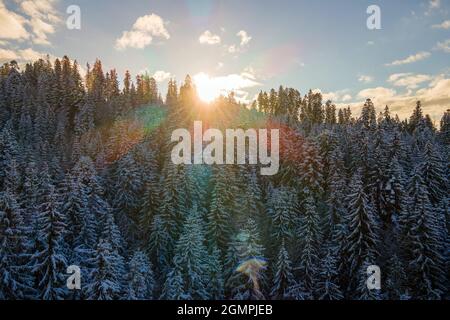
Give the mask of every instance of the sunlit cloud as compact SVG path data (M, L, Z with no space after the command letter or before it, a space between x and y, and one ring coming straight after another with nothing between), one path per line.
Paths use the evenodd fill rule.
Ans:
M0 0L0 38L22 42L28 39L32 44L43 45L51 45L48 36L56 32L56 25L62 21L55 7L57 0L37 0L33 1L29 0L23 1L16 0L18 7L16 8L17 12L13 12L7 8L2 0Z
M443 51L447 53L450 53L450 39L449 39L442 42L438 42L436 49L439 50Z
M346 94L342 97L342 101L345 102L350 101L352 100L352 96L350 94Z
M154 73L152 77L158 82L162 82L170 78L171 74L171 73L159 70Z
M152 43L154 37L165 39L170 39L170 35L165 26L166 23L164 21L161 17L155 14L152 14L144 16L138 18L130 31L124 31L121 37L116 40L116 46L115 46L117 50L124 50L128 48L142 49L146 47Z
M429 114L434 121L438 122L444 113L449 107L448 103L450 100L450 79L445 75L438 75L433 78L426 87L419 89L409 89L405 92L399 92L395 89L384 87L380 87L368 88L360 91L357 96L358 101L349 104L344 103L338 104L338 107L346 107L350 105L355 117L359 116L360 112L365 100L369 98L373 101L378 111L382 111L385 106L388 106L393 114L397 114L401 120L405 119L410 117L415 107L417 101L421 100L424 114Z
M236 35L241 38L240 46L246 46L252 39L252 37L248 35L247 31L241 30Z
M55 33L55 25L62 21L55 7L57 0L27 0L25 1L20 1L20 8L23 13L30 17L30 19L28 23L32 30L33 34L32 39L34 44L45 45L50 45L50 41L48 39L48 35Z
M313 89L315 90L311 90L315 93L321 93L322 95L323 101L327 101L329 100L336 103L342 102L346 102L351 101L353 97L349 94L349 89L340 90L332 92L324 92L320 89Z
M20 63L21 62L22 63L31 62L40 59L45 59L47 55L47 54L41 52L35 51L36 50L30 48L26 49L17 50L5 49L1 49L0 47L0 61L1 63L8 62L14 60Z
M371 83L373 81L373 77L368 75L361 75L360 77L359 75L358 81L364 83Z
M219 44L221 43L221 39L220 36L214 34L208 30L207 30L199 37L199 41L201 44L205 44L212 45Z
M232 54L239 52L239 48L236 45L232 45L228 47L228 52Z
M428 16L431 15L433 12L441 7L441 0L429 0L428 3L428 8L424 15Z
M419 52L419 53L412 55L411 55L404 59L394 61L391 63L386 64L386 66L396 66L413 63L416 62L429 58L431 55L431 53L427 52Z
M247 32L243 30L241 30L235 35L240 38L240 43L238 44L234 44L225 46L227 50L228 53L233 54L237 54L245 50L252 38L253 37L249 36Z
M262 85L247 74L232 74L224 76L212 77L207 74L202 72L197 74L193 77L200 99L207 102L211 102L220 96L226 96L233 92L237 94L238 100L245 100L249 93L243 90Z
M443 22L442 23L433 25L432 28L435 29L450 29L450 20L447 20Z
M156 80L154 81L160 82L164 82L164 81L169 79L172 75L170 72L167 72L162 70L158 70L154 72L149 69L150 68L146 68L142 70L137 74L150 76Z
M2 0L0 0L0 39L22 40L29 39L30 36L25 27L27 20L22 16L17 14L12 11L8 10Z
M432 77L428 75L423 74L403 73L396 73L398 74L393 74L389 76L388 82L398 87L405 87L409 89L414 89L418 88L420 84L431 81Z

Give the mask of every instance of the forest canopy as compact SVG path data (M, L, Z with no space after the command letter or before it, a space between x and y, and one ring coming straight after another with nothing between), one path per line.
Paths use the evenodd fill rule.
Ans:
M324 101L321 94L310 91L304 96L296 89L283 87L260 93L251 105L240 104L232 94L219 98L207 106L197 98L195 87L189 75L181 85L170 79L164 99L153 77L126 73L121 84L116 70L104 71L100 60L89 66L84 78L77 63L66 56L55 61L39 60L20 68L16 62L3 64L0 71L0 299L170 299L324 299L449 299L449 172L450 110L443 114L439 128L423 113L421 103L411 106L411 118L402 121L385 106L376 106L368 99L358 116L349 108L338 109L331 101ZM174 165L170 160L172 130L190 127L197 119L214 128L275 128L280 130L280 170L276 176L260 176L259 165ZM379 265L383 273L381 290L368 290L366 269L371 265ZM82 290L68 290L66 268L71 265L80 266L82 273ZM244 263L260 264L255 274L242 273Z

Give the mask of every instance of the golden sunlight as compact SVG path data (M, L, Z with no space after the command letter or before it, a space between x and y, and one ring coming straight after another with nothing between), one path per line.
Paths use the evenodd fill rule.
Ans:
M250 74L231 74L226 76L212 77L205 73L201 72L194 76L193 80L196 86L197 92L200 99L205 102L210 103L220 96L228 96L232 91L239 96L237 97L245 98L245 93L241 89L250 88L259 85L251 76Z
M197 91L199 98L203 101L209 103L213 101L217 98L222 94L222 90L216 81L210 78L210 76L204 73L200 73L194 76L194 81Z

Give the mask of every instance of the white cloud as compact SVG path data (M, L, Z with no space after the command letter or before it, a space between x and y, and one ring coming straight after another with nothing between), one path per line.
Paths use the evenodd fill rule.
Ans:
M162 82L170 78L171 74L168 72L163 71L159 70L154 73L152 77L158 82Z
M254 80L256 80L255 71L253 68L254 67L248 66L250 67L246 67L242 73L240 74L244 77Z
M44 53L38 52L30 48L26 49L16 50L16 51L9 49L1 49L0 47L0 61L1 63L8 62L12 60L15 60L20 63L23 63L35 61L39 59L45 59L47 55L48 54Z
M426 12L425 11L425 15L429 15L435 10L439 9L441 6L441 0L429 0L428 4L428 8Z
M252 37L248 35L247 31L241 30L236 35L241 38L240 46L244 46L248 44L252 39Z
M332 92L323 92L319 89L313 89L315 90L311 90L315 93L321 93L324 101L328 101L329 100L335 103L352 101L353 97L348 93L349 91L348 89L340 90Z
M359 112L364 104L365 99L370 98L374 103L378 111L381 111L387 104L393 114L398 114L399 118L403 120L410 117L417 101L420 100L425 114L429 114L434 121L439 121L449 106L450 96L450 79L445 75L434 76L432 81L424 88L416 90L409 90L405 93L398 93L395 89L383 87L370 88L360 91L357 96L361 100L350 104L355 116L359 116ZM348 104L341 104L337 107L346 107ZM399 76L393 78L399 79Z
M55 7L56 0L28 0L24 1L20 1L20 10L25 14L31 18L27 23L31 28L33 34L32 39L33 43L41 45L50 45L50 41L48 39L48 35L55 33L55 25L62 21Z
M441 50L447 53L450 53L450 39L449 39L442 42L438 42L437 47L436 45L436 49Z
M222 62L218 62L218 63L216 67L217 70L219 70L223 68L224 67L224 63Z
M367 44L368 45L370 46L375 45L375 42L373 41L368 41Z
M33 41L35 44L44 45L50 45L50 42L47 37L47 34L52 34L55 32L55 28L50 24L46 22L43 20L36 18L32 18L30 22L30 24L34 32Z
M344 102L350 101L352 100L352 96L349 94L347 94L343 96L341 100Z
M22 40L29 39L29 35L25 27L26 22L27 22L25 18L7 9L2 0L0 0L0 39Z
M212 33L208 30L207 30L199 37L199 42L202 44L206 44L211 45L220 44L221 42L221 37Z
M362 90L358 93L358 97L364 99L371 99L374 101L391 99L395 96L397 92L393 89L382 87L376 87L374 88L370 88Z
M56 0L28 0L22 1L15 0L20 3L20 7L23 12L29 16L45 20L53 23L57 23L61 20L57 13L55 8Z
M429 3L429 9L436 9L440 8L441 2L441 0L430 0Z
M12 50L0 48L0 63L8 62L13 60L17 60L18 56L16 52Z
M365 83L369 83L373 81L373 77L368 75L361 75L360 77L359 75L358 81L361 82Z
M428 75L423 74L403 73L399 73L395 74L391 74L387 81L395 86L400 87L405 87L409 89L414 89L418 88L420 84L431 81L432 77Z
M116 49L119 50L124 50L129 47L131 48L142 49L151 44L153 39L154 38L150 35L146 33L139 31L124 31L122 37L116 41Z
M5 6L2 0L0 0L0 38L20 41L27 40L31 40L32 43L40 45L51 45L47 35L55 33L55 25L61 21L61 20L55 7L56 0L24 0L26 1L16 0L18 6L18 10L21 14L8 10Z
M442 24L437 24L432 26L433 29L450 29L450 20L447 20L441 23Z
M150 14L138 18L134 24L131 31L123 31L122 37L116 40L116 46L115 46L117 50L124 50L130 48L142 49L151 44L154 37L157 37L165 39L169 39L170 35L165 26L166 23L164 21L161 17L155 14Z
M252 37L248 35L247 31L241 30L236 34L240 39L240 43L238 44L226 45L224 46L229 54L237 54L245 50L245 48L249 43L252 39Z
M232 54L239 52L239 47L238 49L236 45L232 45L228 47L228 52Z
M423 60L430 57L431 55L431 53L427 52L419 52L419 53L412 55L411 55L404 59L394 61L391 63L386 64L386 66L395 66L413 63L419 61Z

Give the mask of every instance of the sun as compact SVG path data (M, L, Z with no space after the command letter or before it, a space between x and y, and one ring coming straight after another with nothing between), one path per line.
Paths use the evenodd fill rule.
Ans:
M198 96L203 102L210 103L216 99L220 96L227 94L226 89L221 86L220 82L216 81L216 80L211 78L208 74L202 72L194 76L194 81L197 91Z
M216 99L221 96L227 97L230 93L234 93L237 100L244 101L248 93L243 89L254 87L260 85L255 79L253 75L249 73L235 74L228 74L230 75L212 77L204 72L196 74L193 78L193 81L196 87L199 99L207 103L211 103Z

